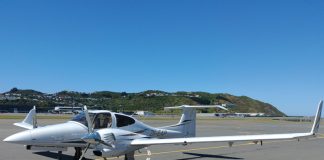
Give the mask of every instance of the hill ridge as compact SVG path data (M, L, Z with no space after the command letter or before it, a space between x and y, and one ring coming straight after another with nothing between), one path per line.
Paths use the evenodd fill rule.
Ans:
M285 116L285 114L272 105L246 96L237 96L226 93L212 93L196 91L192 92L183 91L171 92L167 92L159 90L150 90L134 93L121 92L103 91L98 91L87 93L85 92L69 91L64 90L56 93L50 94L40 92L35 90L29 89L22 90L22 89L13 88L9 91L0 94L0 106L31 106L35 105L39 108L46 108L58 106L81 106L86 105L90 107L93 107L112 110L124 110L128 111L133 110L147 110L157 112L163 111L163 107L182 105L186 104L189 105L209 105L214 104L223 105L229 108L231 112L262 113L271 116Z

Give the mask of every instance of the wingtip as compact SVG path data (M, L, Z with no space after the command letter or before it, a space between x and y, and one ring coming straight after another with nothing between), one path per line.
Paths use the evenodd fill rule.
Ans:
M320 124L321 119L321 115L323 106L323 101L322 99L319 103L315 118L314 117L314 122L311 132L314 136L317 132L318 132Z

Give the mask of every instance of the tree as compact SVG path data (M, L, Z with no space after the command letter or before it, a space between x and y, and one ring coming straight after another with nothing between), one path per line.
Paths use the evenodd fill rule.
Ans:
M19 90L15 87L11 89L10 92L10 93L14 93L18 91Z
M125 92L121 92L121 96L124 97L128 96L127 95L127 93Z

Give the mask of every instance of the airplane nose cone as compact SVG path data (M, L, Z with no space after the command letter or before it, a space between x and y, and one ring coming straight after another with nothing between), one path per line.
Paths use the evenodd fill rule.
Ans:
M26 144L26 142L30 142L32 140L31 133L30 131L22 131L24 132L20 132L15 134L8 137L3 140L5 142L13 143L22 144Z

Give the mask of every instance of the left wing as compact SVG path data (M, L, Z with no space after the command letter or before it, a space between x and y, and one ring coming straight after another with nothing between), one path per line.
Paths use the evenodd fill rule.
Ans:
M250 135L228 136L206 137L179 138L159 139L136 139L131 142L131 145L148 145L169 144L183 144L185 145L189 143L194 143L215 142L229 142L229 144L231 144L238 141L251 141L256 142L264 140L274 140L293 139L306 138L311 136L315 136L315 135L318 131L319 126L320 122L323 103L323 101L320 101L314 121L313 126L310 132L302 133L298 133L276 134L272 134L254 135Z

